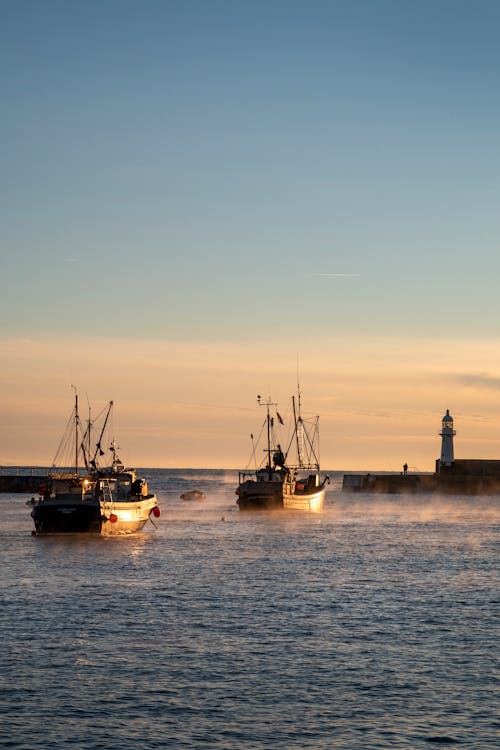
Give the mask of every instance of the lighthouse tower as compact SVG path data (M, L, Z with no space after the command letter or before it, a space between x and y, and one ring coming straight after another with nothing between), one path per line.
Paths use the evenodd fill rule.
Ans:
M442 438L441 457L440 462L441 466L452 466L454 463L454 456L453 437L456 433L453 427L453 419L448 410L442 420L442 428L440 435Z

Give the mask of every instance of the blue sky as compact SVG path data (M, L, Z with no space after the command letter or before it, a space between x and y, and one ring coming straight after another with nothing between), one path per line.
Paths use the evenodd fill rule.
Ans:
M266 321L279 319L283 332L340 331L497 335L500 309L496 290L500 259L499 47L500 6L495 2L143 2L49 2L3 2L1 13L2 126L2 325L5 332L61 331L115 333L116 327L133 335L188 337L260 337ZM310 273L354 273L354 277L317 277ZM298 294L300 311L289 307Z
M157 403L194 404L201 412L213 381L232 410L254 404L255 392L292 391L299 357L313 409L322 409L332 394L330 441L343 439L334 431L343 399L342 429L380 402L380 414L393 414L397 424L374 422L368 430L373 440L396 429L395 449L416 436L399 432L401 423L413 424L403 405L411 392L416 398L413 415L426 415L417 425L422 441L435 429L446 407L462 419L462 435L474 430L463 419L478 405L474 418L491 420L491 433L500 427L500 411L491 408L492 384L500 382L500 365L486 354L497 350L500 335L500 4L493 0L344 0L343 2L6 0L0 6L0 344L4 361L0 413L8 424L4 444L8 445L19 402L30 403L42 426L49 412L48 391L61 394L58 410L67 409L69 383L84 379L82 367L101 403L118 396L116 371L108 363L120 350L139 352L121 371L121 403L134 402L134 420L150 366L156 387L142 413L146 434ZM396 405L394 386L381 395L384 382L394 384L410 360L415 388L407 388ZM247 375L231 370L236 341L248 346ZM182 408L164 413L174 442ZM51 352L51 366L41 378L40 351ZM242 425L218 424L230 442ZM202 466L204 440L187 460ZM223 371L207 361L215 351L227 368ZM187 357L169 370L169 351ZM229 443L223 465L236 465ZM419 396L418 384L433 373ZM335 379L340 363L343 389Z

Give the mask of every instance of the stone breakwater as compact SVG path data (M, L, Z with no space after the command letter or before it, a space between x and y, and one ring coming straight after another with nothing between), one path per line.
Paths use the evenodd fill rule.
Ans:
M5 474L7 475L0 475L0 493L37 493L40 486L44 481L46 477L42 474L36 475Z
M420 474L384 474L364 473L362 474L345 474L343 478L342 491L354 492L396 494L421 493L436 493L462 495L495 495L500 494L500 476L488 476Z

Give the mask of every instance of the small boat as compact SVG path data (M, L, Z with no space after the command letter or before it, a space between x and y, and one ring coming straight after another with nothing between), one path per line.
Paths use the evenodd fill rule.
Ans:
M293 428L286 452L282 451L278 436L278 425L285 424L277 411L276 422L269 409L277 404L268 399L264 404L258 396L258 404L267 407L266 419L263 425L266 429L265 466L258 467L252 472L242 470L239 474L239 482L236 492L240 510L272 510L279 509L318 512L323 509L329 477L321 475L319 463L319 417L309 420L304 419L301 414L301 397L298 389L298 412L296 408L295 397L292 397L293 415ZM254 445L253 456L256 463Z
M125 468L118 456L116 443L113 438L110 447L111 463L106 466L102 466L102 459L106 454L102 447L114 403L110 401L94 454L91 459L92 425L89 417L87 428L83 433L78 410L78 397L75 392L75 405L68 426L53 463L53 467L39 489L39 499L34 505L31 512L35 527L34 534L80 534L121 535L140 531L148 521L161 516L156 495L149 492L147 480L137 477L135 469ZM57 461L61 453L70 444L74 450L74 466L63 470L56 469Z
M180 499L187 501L198 501L206 499L206 495L202 491L196 490L191 490L180 495Z

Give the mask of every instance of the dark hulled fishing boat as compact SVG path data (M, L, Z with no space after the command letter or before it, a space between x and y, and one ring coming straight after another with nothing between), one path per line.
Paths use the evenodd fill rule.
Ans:
M75 392L75 406L53 463L52 469L40 488L38 501L31 511L36 534L86 534L117 535L140 531L151 516L158 517L160 513L156 496L149 493L147 483L144 479L138 478L134 469L125 468L118 456L114 438L110 445L111 463L103 466L103 459L108 453L102 449L114 402L109 403L103 425L92 459L91 453L93 426L89 417L86 430L83 429L78 410L78 397ZM57 469L57 460L64 452L69 443L73 446L74 465L70 468Z
M255 447L252 434L252 450L255 467L253 471L247 470L239 471L239 482L236 491L238 498L237 503L241 511L250 510L273 510L283 508L283 482L286 472L284 455L276 438L274 418L270 412L270 406L277 406L268 398L264 404L258 395L258 405L266 407L266 418L256 445L260 445L263 430L265 432L266 440L264 449L265 459L265 465L257 466Z
M70 473L68 474L49 475L40 488L40 497L31 512L37 534L78 533L90 533L99 534L102 526L101 509L100 504L94 492L94 482L89 478Z

